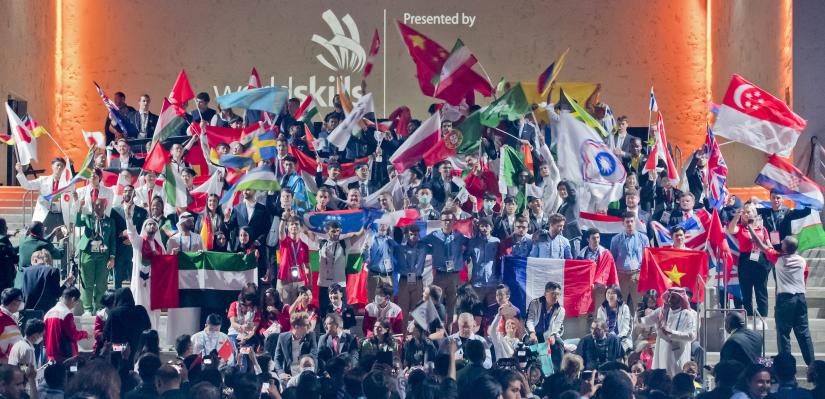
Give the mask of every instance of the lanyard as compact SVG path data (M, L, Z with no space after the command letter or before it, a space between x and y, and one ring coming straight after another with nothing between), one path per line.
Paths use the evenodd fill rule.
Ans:
M445 248L446 260L452 260L452 243L454 238L452 234L445 236Z
M290 244L292 251L293 259L294 263L293 266L298 266L298 253L300 249L300 243L296 241L298 240L292 240L294 239L290 238Z

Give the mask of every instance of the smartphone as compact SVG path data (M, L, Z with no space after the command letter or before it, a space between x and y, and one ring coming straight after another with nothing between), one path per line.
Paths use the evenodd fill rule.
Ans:
M212 364L212 360L208 358L207 358L203 359L204 366L205 365L210 365Z
M267 393L268 393L270 386L271 385L267 382L263 382L265 383L262 383L261 392L262 394Z
M593 370L586 370L581 373L581 380L584 381L588 381L592 378Z
M112 350L115 352L123 352L126 346L126 344L121 344L113 343L112 346Z
M73 373L76 373L78 369L77 365L72 365L69 367L69 371Z

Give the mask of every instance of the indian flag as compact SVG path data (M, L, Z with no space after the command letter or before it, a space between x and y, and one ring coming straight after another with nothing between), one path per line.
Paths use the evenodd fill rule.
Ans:
M176 132L180 130L181 126L185 124L186 120L178 113L178 109L166 98L164 98L161 110L155 130L152 139L152 143L165 140Z
M155 257L152 261L151 270L151 286L150 299L151 309L197 307L221 307L236 299L239 291L249 282L258 281L257 263L253 255L205 251L197 253L183 252L176 255L164 255Z
M316 102L313 97L314 96L309 95L305 99L300 106L298 110L295 115L295 119L303 122L307 124L311 123L312 118L318 113L318 107Z
M807 216L797 219L791 221L791 231L799 241L798 252L802 252L809 249L819 247L825 246L825 232L822 225L819 212L813 211Z

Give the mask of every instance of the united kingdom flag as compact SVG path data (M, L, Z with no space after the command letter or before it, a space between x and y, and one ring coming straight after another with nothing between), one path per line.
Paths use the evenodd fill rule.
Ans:
M728 188L726 182L728 169L710 126L707 127L706 149L706 153L708 157L707 168L708 168L707 181L709 190L708 200L711 207L719 210L724 206L729 194Z

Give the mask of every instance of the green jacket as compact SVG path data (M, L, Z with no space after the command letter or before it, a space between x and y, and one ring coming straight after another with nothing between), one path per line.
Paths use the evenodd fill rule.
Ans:
M29 235L26 235L20 239L18 248L19 260L18 264L21 269L31 266L31 257L34 252L44 249L48 250L54 259L61 259L63 256L63 250L56 247L51 242L41 238Z
M115 221L116 236L118 245L117 252L126 251L131 251L132 245L130 244L124 244L124 239L123 232L127 229L125 213L125 210L121 204L112 208L111 218ZM138 233L140 233L144 222L148 219L148 213L143 207L134 206L133 209L132 221Z
M95 231L96 219L94 215L86 215L78 212L76 222L76 226L82 228L78 243L78 250L84 252L90 252L91 248L91 243L96 234ZM103 217L101 220L101 234L103 243L107 246L107 253L109 257L114 257L116 253L116 248L117 244L115 223L112 217Z

